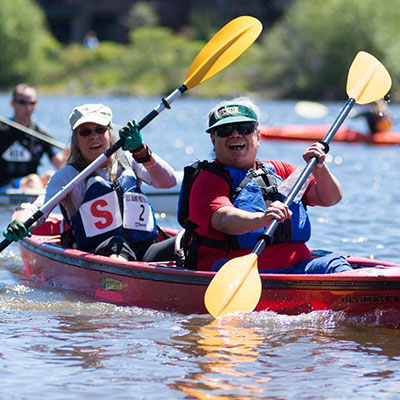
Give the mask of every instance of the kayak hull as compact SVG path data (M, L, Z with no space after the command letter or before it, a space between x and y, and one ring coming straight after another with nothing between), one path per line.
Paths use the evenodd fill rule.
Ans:
M282 126L260 126L260 132L261 138L267 140L278 140L303 141L312 142L322 140L330 128L330 125L284 125ZM395 145L400 144L400 132L395 132L389 131L376 133L372 136L350 129L343 124L338 130L333 139L333 140L338 142L363 143L374 145Z
M24 276L42 285L67 290L71 290L85 294L96 300L110 302L118 305L129 306L135 306L160 310L175 311L186 314L196 313L203 314L207 312L202 300L213 273L182 270L175 268L173 263L120 262L106 257L93 255L73 249L66 249L56 244L50 242L44 243L45 238L34 236L20 243L21 257L24 264ZM51 240L59 241L57 237Z
M120 305L131 306L178 312L185 314L203 314L207 312L204 303L205 292L215 273L206 271L196 271L177 268L173 262L153 263L116 261L107 257L93 255L74 249L68 249L59 245L58 226L52 221L48 221L31 237L19 242L24 268L24 276L31 281L47 286L84 293L96 300L109 302ZM260 274L262 282L262 296L256 308L259 311L266 310L291 315L295 315L320 310L342 311L349 315L356 315L365 318L380 318L379 322L394 327L400 327L400 265L393 263L349 256L348 261L356 268L352 271L323 275L314 275Z

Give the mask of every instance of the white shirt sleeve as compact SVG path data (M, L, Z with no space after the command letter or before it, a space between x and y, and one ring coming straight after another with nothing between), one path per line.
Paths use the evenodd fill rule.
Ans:
M68 165L55 172L55 173L50 179L46 187L46 190L44 198L39 196L32 205L34 210L39 209L43 204L47 202L74 178L80 173L69 165ZM72 190L61 202L66 211L68 216L71 217L78 209L83 200L86 184L84 179L76 185ZM56 203L52 208L37 221L39 225L45 221L51 211L58 205Z

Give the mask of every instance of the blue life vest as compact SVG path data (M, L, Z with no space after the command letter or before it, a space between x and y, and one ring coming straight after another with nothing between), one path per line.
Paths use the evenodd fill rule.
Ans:
M229 167L225 167L232 179L231 188L234 194L233 205L240 209L251 212L265 212L268 206L272 201L279 200L284 201L285 196L277 192L277 188L283 180L280 176L275 173L275 167L271 164L264 164L261 168L249 170ZM293 213L290 220L291 224L291 231L289 235L282 230L278 232L278 236L274 236L274 243L282 241L305 242L309 240L311 233L311 224L306 210L301 200L294 200L289 208ZM241 235L237 235L238 248L252 248L257 242L261 234L265 231L264 227ZM264 186L261 182L261 179L265 182ZM282 228L286 224L280 224ZM242 184L246 180L245 185ZM236 188L240 188L239 192ZM276 193L275 197L272 193Z
M257 167L249 170L223 166L217 163L210 163L206 161L199 161L185 168L178 206L178 221L185 229L185 234L182 240L182 251L177 260L178 264L183 265L187 268L197 268L197 246L201 245L206 247L224 249L227 253L231 250L242 248L253 248L265 230L264 227L242 235L231 235L225 234L224 240L217 240L199 235L196 231L197 225L189 219L189 202L190 192L194 181L202 170L207 170L221 177L231 186L230 199L235 207L251 212L265 212L270 203L278 200L283 202L285 198L278 190L278 185L284 180L276 172L274 166L269 163L263 164L257 160ZM273 243L286 242L305 242L309 240L311 233L311 224L304 205L301 200L294 200L291 205L292 217L279 225L273 234Z
M91 176L87 181L87 187L82 204L79 209L71 218L71 223L75 242L78 249L85 251L92 251L105 240L113 236L121 236L130 244L133 249L147 247L157 240L157 227L153 209L139 188L137 180L131 172L124 171L115 183L108 181L97 175ZM134 205L133 218L129 218L130 221L125 221L124 216L128 212L124 206L124 202ZM127 223L130 228L125 228ZM138 229L133 228L130 224Z

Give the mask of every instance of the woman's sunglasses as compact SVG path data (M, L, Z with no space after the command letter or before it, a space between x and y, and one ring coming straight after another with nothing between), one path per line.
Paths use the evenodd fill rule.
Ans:
M93 132L102 135L106 134L105 133L109 128L110 127L100 126L95 127L97 128L92 129L88 128L84 128L77 130L77 133L82 137L88 137Z
M258 123L252 122L239 122L241 123L228 124L217 127L214 130L214 132L217 136L222 137L228 137L232 134L233 130L236 130L239 134L244 135L248 135L252 133L256 130L257 124Z

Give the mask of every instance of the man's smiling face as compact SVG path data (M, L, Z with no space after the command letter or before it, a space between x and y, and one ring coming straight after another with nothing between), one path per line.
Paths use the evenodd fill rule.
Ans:
M239 168L244 168L248 169L253 167L256 159L259 146L259 130L256 124L254 129L251 133L241 134L238 129L234 128L229 136L223 137L218 136L218 129L213 131L210 136L213 144L217 159L223 163L224 165ZM240 126L240 123L234 125Z

